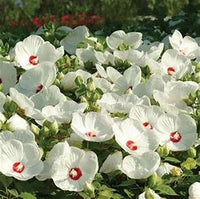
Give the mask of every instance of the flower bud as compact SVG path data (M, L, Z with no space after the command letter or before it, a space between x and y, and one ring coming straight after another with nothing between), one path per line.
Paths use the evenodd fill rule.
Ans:
M196 93L197 98L200 99L200 90L197 90Z
M96 87L94 83L92 78L88 78L87 81L87 88L91 91L95 91Z
M75 79L75 82L77 86L79 86L83 84L83 80L81 76L77 76Z
M151 187L155 187L156 185L161 183L162 181L162 179L158 176L156 172L154 172L149 178L149 186Z
M96 197L95 196L95 190L94 186L90 183L86 183L86 185L84 191L84 192L88 193L86 194L88 195L92 198Z
M44 126L43 127L40 132L43 137L48 137L50 133L50 131L48 127Z
M191 92L189 95L189 99L193 101L196 99L196 93L195 92Z
M7 112L12 113L16 111L17 109L17 104L14 102L12 100L8 95L5 103L3 106L3 107L6 113Z
M30 129L34 134L38 135L40 130L37 125L36 125L32 123L31 122Z
M174 167L170 172L172 175L177 177L182 175L183 172L181 168L177 167Z
M100 99L101 96L97 93L94 93L92 96L92 101L95 102L99 99Z
M154 196L151 189L147 188L145 191L145 199L154 199Z
M55 133L56 135L59 130L59 127L57 122L55 120L52 124L51 122L50 128L49 128L51 132L51 134L55 135Z
M3 92L3 85L4 84L0 83L0 92Z
M59 79L57 79L59 78L55 79L54 84L59 87L60 87L60 83L61 83Z
M190 158L187 158L187 160L181 164L181 167L184 169L189 170L197 168L196 167L197 162L192 158L188 157Z
M184 99L184 102L189 106L193 105L194 103L195 102L190 99Z
M192 147L191 146L187 152L189 156L189 157L194 158L196 157L196 149Z
M170 151L167 145L163 145L165 146L159 146L157 150L158 154L159 152L160 157L164 157L168 156Z
M0 122L0 130L2 130L3 126L3 122L1 120Z

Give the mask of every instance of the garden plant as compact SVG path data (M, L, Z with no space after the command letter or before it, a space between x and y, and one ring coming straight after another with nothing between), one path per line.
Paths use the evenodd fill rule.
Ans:
M160 32L159 38L136 31L115 30L107 36L101 31L92 32L85 26L70 27L66 26L57 26L54 22L42 26L36 31L22 39L17 36L2 34L0 39L0 199L52 199L56 198L63 199L160 199L195 199L200 198L200 141L199 137L200 125L200 41L199 37L184 36L179 30L175 30L170 34Z

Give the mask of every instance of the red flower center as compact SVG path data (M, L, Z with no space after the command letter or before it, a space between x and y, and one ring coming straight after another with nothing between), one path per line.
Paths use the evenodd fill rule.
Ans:
M134 151L138 149L137 145L135 144L136 143L130 140L129 139L126 143L126 145L130 150Z
M168 67L167 71L168 73L168 75L173 76L176 71L175 70L173 67Z
M175 143L181 142L180 141L182 138L181 134L177 131L175 131L171 133L170 136L170 140Z
M3 80L2 82L2 78L0 78L0 84L2 84Z
M79 178L83 175L81 170L80 169L75 167L76 168L72 168L69 172L69 177L73 180L79 180Z
M84 134L87 136L90 137L96 137L96 134L92 132L88 132Z
M35 92L37 93L41 91L42 90L44 86L41 84L37 87L37 88Z
M22 173L23 172L25 168L23 164L20 162L15 162L13 165L13 171L18 173Z
M37 65L39 62L39 60L37 56L33 56L33 55L29 57L29 63L33 65Z
M148 122L144 122L143 125L145 127L150 128L148 129L153 129L153 126Z

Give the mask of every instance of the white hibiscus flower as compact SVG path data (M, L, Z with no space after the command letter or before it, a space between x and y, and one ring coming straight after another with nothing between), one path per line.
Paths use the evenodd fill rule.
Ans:
M154 128L156 124L159 117L164 113L161 109L160 107L156 106L148 106L140 105L136 105L132 107L129 113L129 117L140 122L146 129L154 130Z
M183 151L187 150L194 144L197 139L197 130L196 123L194 119L188 115L182 114L180 114L176 116L168 114L162 114L158 119L155 128L158 134L161 141L161 144L166 144L169 148L170 150L175 151Z
M144 130L143 126L136 120L134 120L129 118L125 120L124 121L115 123L113 126L113 130L115 134L115 138L117 143L127 152L131 154L137 155L141 155L146 152L150 151L154 151L158 146L160 141L159 140L155 132L150 130Z
M176 79L180 79L187 72L191 72L192 70L192 68L190 64L190 60L185 57L185 56L178 54L178 52L177 51L173 49L170 49L166 51L165 52L162 56L161 61L161 65L163 72L163 74L169 75L171 77Z
M119 94L123 94L129 91L134 92L135 87L140 83L141 79L141 71L140 67L136 66L132 66L125 70L123 76L119 77L116 81L113 88L113 92L115 92Z
M200 182L196 182L192 184L191 184L189 188L189 198L187 199L196 199L200 198Z
M142 34L138 32L131 32L126 34L124 31L120 30L113 32L110 36L106 38L106 42L109 48L113 50L118 49L119 46L123 44L135 49L139 47L142 42Z
M98 61L95 56L95 51L93 47L89 46L85 49L86 48L78 48L76 51L76 55L81 63L81 65L85 65L83 64L87 62L92 62L94 64L98 62Z
M49 152L48 156L44 162L44 166L43 169L36 178L40 181L43 181L47 179L50 179L53 174L52 170L52 166L55 161L61 156L67 156L67 155L70 151L70 149L69 144L65 141L66 142L62 142L55 144L51 151Z
M60 156L53 164L52 167L52 171L53 175L51 176L56 186L62 189L62 190L77 191L82 191L85 187L87 183L91 183L93 180L98 170L98 163L97 156L94 152L90 151L85 152L85 151L74 147L70 147L70 149L69 153L64 156Z
M144 54L145 59L150 58L148 59L158 60L164 48L164 43L156 42L152 42L152 43L147 40L144 40L142 44L138 49L138 50L143 51L144 51L145 55Z
M150 177L158 168L160 164L160 157L157 152L149 151L147 152L146 152L142 155L139 156L129 155L124 158L122 162L122 166L121 168L122 172L126 174L129 177L133 179L144 179Z
M3 93L7 94L9 90L9 88L14 87L17 81L17 73L16 69L15 69L13 64L9 63L3 62L0 61L0 85L4 86L3 87Z
M39 36L35 35L31 35L23 40L23 41L18 42L15 47L15 53L17 62L21 65L20 66L26 70L28 70L35 67L40 65L41 62L48 61L54 63L60 58L64 55L64 51L63 47L61 47L57 49L50 43L47 40L46 42Z
M16 88L19 92L24 94L29 97L38 93L42 90L42 89L47 88L52 85L55 80L56 76L56 68L54 64L50 62L44 62L40 64L40 67L32 68L21 75L19 82L16 86Z
M44 180L52 178L56 186L63 190L76 191L81 191L85 188L86 184L92 182L98 169L98 162L96 154L91 151L84 152L86 151L79 149L75 147L70 147L66 141L65 142L56 144L53 148L49 153L48 157L44 163L44 168L42 172L37 177L38 180Z
M70 100L71 101L67 101L61 102L55 106L44 106L46 107L42 108L42 112L44 116L48 121L52 122L56 121L58 123L70 123L72 119L72 114L75 112L83 112L86 108L87 104L85 103L79 103L79 104L74 101Z
M70 90L76 88L75 80L77 76L79 76L83 79L83 83L86 83L87 79L92 76L89 72L84 71L80 69L75 72L69 72L62 78L61 82L61 86L62 86L64 90Z
M101 106L101 107L109 112L114 113L119 113L117 112L124 113L129 113L129 112L133 105L143 104L146 105L150 105L150 101L148 97L144 96L141 98L140 98L133 94L130 94L118 95L115 93L105 93L100 100L97 101L97 104Z
M9 130L13 131L18 130L29 130L30 128L30 127L27 121L21 117L17 114L15 114L7 120L6 125L8 126Z
M173 34L169 38L170 43L173 49L177 50L179 53L180 54L181 54L188 57L188 58L192 59L196 58L199 53L199 47L197 43L194 39L189 36L187 36L183 37L181 33L177 30L175 30Z
M0 154L1 161L0 166L0 170L3 174L7 176L11 176L19 180L20 180L24 181L32 178L37 175L42 171L43 167L43 163L41 160L42 153L34 140L34 135L29 131L23 131L19 130L21 131L14 131L13 133L6 131L1 133L0 138L0 144L1 142L0 149L1 153Z
M89 37L89 32L87 27L85 26L79 26L70 31L66 37L62 39L60 43L61 43L62 46L64 46L65 51L70 54L75 54L76 48L77 48L79 43L83 42L85 39Z
M4 109L3 110L3 105L4 105L6 101L6 97L1 91L0 93L0 111L1 113Z
M153 93L154 98L160 105L162 109L168 112L176 114L181 111L182 112L192 112L192 111L191 107L188 107L184 100L188 98L190 93L192 92L196 92L196 91L199 87L200 86L196 83L191 81L181 82L183 81L172 81L166 83L163 91L155 90Z
M101 78L102 77L106 79L112 83L115 83L117 80L118 79L122 76L122 74L114 68L112 67L107 67L105 71L104 67L99 64L96 64L96 68L98 73L98 76L99 74Z
M118 51L120 50L115 50L113 54L115 58L116 62L118 60L127 61L133 65L137 65L142 66L144 65L144 52L141 52L137 50L131 49L130 50Z
M72 120L71 127L75 133L84 139L84 140L96 142L102 142L108 140L112 138L114 134L112 128L113 121L111 117L107 116L109 115L105 113L92 112L90 112L85 114L79 113L74 113L73 116Z
M152 75L149 79L144 82L142 82L136 86L136 88L134 90L134 94L135 94L139 97L148 96L151 100L153 97L153 93L155 90L162 91L164 90L164 87L165 83L162 77L163 76L157 75Z
M103 163L100 169L100 172L104 173L108 173L112 172L121 168L122 161L123 155L122 157L122 152L120 151L118 151L114 153L109 155Z
M10 90L10 95L13 101L23 110L25 115L35 119L40 123L38 124L42 123L43 120L45 120L45 115L42 111L44 107L49 106L55 106L61 102L65 101L66 99L66 97L62 94L57 86L53 85L48 88L49 89L44 89L40 92L38 94L34 95L30 98L27 97L21 93L19 93L16 89L12 88ZM54 115L54 112L52 112L52 115ZM50 114L48 114L48 117L50 117Z

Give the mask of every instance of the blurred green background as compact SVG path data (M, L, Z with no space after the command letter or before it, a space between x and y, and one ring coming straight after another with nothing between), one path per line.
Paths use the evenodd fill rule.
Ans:
M58 25L67 25L73 27L84 24L88 26L92 31L101 30L107 35L113 31L118 29L122 29L126 31L140 31L147 35L157 34L157 37L163 37L167 34L171 33L174 29L178 28L183 34L189 34L192 36L196 36L200 35L200 0L54 0L0 0L0 26L1 32L6 32L26 34L37 29L39 26L52 21Z

